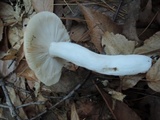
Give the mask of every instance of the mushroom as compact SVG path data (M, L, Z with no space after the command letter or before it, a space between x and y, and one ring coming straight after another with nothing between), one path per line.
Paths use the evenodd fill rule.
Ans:
M24 34L24 50L26 59L29 66L35 73L38 79L46 85L50 86L58 82L60 78L61 74L62 67L63 67L66 61L85 68L102 74L109 75L121 76L128 75L134 75L140 73L144 73L150 69L152 61L150 57L142 55L106 55L98 54L89 50L86 48L74 43L70 43L70 38L66 30L59 17L53 13L45 11L46 12L41 12L33 16L29 21L26 30Z

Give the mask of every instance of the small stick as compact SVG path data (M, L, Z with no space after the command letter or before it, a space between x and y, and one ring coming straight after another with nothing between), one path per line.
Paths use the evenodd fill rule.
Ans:
M39 102L32 102L24 104L21 105L16 107L16 109L21 109L19 108L25 107L31 105L35 105L44 104L46 102L42 101L37 101Z
M0 104L0 107L5 108L9 108L9 106L7 105Z

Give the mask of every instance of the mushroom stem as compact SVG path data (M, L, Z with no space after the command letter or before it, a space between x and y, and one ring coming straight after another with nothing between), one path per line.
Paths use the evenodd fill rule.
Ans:
M80 66L99 73L109 75L116 75L120 76L127 75L134 75L140 73L144 73L150 69L152 61L151 58L143 55L106 55L98 54L87 49L86 48L76 44L68 42L52 42L49 48L49 55L53 57L58 57L73 63L76 65Z

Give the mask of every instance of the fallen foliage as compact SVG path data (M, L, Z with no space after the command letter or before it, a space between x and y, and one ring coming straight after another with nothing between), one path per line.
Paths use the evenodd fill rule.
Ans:
M159 115L160 101L158 96L160 91L160 43L160 30L158 26L160 25L159 0L146 0L125 1L121 0L97 1L93 0L87 1L56 0L2 0L0 3L0 87L0 119L19 120L34 120L38 119L47 120L85 120L101 120L99 119L108 120L154 120L159 120ZM147 73L130 76L111 76L98 74L87 70L69 63L62 71L62 75L60 81L56 84L50 87L46 86L39 81L32 70L29 67L26 61L23 49L23 39L27 26L29 20L36 14L42 11L48 11L53 12L59 16L67 29L71 39L71 41L81 45L95 52L102 54L116 55L119 54L140 54L149 56L153 58L153 65ZM145 39L141 39L141 36L145 36Z

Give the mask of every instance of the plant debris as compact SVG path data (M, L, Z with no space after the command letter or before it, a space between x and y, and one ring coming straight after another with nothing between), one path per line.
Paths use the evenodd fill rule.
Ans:
M133 1L127 0L92 0L88 1L74 0L2 0L0 3L0 87L0 119L19 120L73 120L146 120L159 120L160 97L160 43L160 11L160 0L137 0ZM26 29L28 21L36 14L42 11L49 11L54 13L59 16L67 29L71 39L71 41L81 45L97 53L113 55L124 54L140 54L148 56L153 59L152 67L146 73L130 76L114 76L102 75L71 64L66 65L62 72L62 75L59 82L49 87L41 83L27 64L23 50L23 39Z

